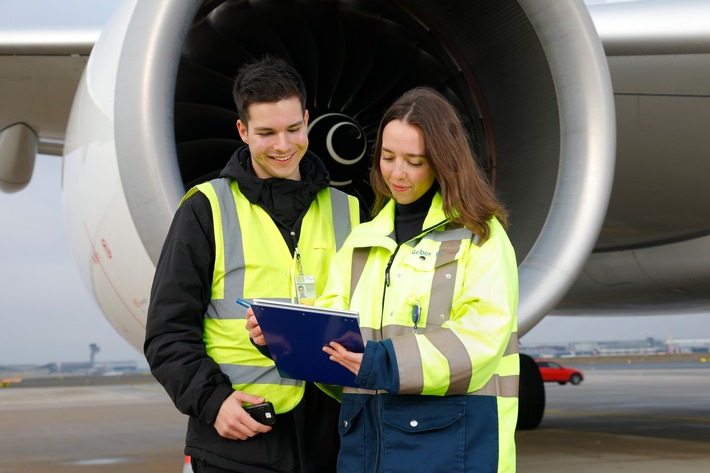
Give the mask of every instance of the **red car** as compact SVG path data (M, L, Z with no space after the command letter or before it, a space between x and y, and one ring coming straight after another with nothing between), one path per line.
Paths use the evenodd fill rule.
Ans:
M541 360L535 360L538 366L544 382L558 382L561 386L569 382L574 385L580 384L584 378L583 373L577 369L565 367L553 361Z

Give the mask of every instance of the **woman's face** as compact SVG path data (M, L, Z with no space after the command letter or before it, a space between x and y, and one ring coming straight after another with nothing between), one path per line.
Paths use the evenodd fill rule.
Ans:
M382 137L382 147L379 164L382 175L396 203L407 204L414 202L427 192L436 180L435 172L427 159L423 133L419 127L399 120L392 120L384 127Z

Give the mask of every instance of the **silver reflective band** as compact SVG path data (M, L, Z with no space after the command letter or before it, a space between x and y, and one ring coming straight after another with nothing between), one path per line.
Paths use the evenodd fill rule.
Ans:
M259 384L269 384L297 386L301 386L304 381L282 378L274 365L265 367L261 366L240 365L230 364L220 364L220 370L229 377L232 384L246 384L250 385Z

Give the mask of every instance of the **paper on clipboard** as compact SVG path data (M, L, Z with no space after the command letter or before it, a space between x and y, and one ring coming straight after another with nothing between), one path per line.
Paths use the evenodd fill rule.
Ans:
M364 352L364 345L359 326L357 312L321 308L264 299L254 299L251 305L277 368L282 377L322 383L356 387L354 374L339 364L330 360L328 355L321 348L334 340L353 352Z

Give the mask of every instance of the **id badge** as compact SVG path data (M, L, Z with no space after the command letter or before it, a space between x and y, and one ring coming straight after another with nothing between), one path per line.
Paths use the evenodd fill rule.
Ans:
M295 278L296 294L298 303L311 306L315 305L316 295L315 277L312 275L296 275Z

